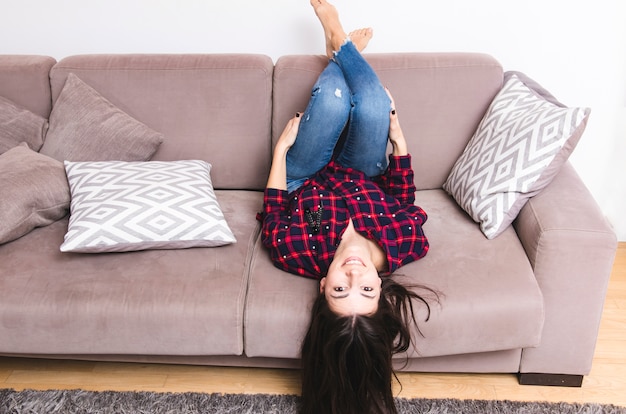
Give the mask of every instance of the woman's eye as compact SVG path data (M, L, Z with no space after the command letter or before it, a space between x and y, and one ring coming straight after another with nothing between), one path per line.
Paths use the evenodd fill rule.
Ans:
M334 291L338 292L342 292L346 289L343 287L336 287L335 286Z
M363 290L369 292L373 291L373 288L371 287L363 287Z

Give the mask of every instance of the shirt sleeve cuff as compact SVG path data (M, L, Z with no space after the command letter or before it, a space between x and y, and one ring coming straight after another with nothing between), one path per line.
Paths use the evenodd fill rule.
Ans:
M273 188L266 188L264 195L264 209L267 214L275 209L281 208L287 203L288 199L288 192L285 190L281 190Z
M411 154L400 156L389 155L389 170L396 170L411 169Z

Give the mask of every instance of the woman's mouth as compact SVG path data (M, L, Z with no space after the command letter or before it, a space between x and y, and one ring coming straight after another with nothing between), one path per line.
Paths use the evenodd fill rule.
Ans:
M362 260L358 257L349 257L343 264L344 266L349 265L359 265L365 267L365 265Z

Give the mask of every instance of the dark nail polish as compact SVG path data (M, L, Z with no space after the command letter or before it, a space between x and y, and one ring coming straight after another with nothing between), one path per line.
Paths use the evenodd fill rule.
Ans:
M393 109L391 113L394 115L396 114L396 110L394 108L394 111Z

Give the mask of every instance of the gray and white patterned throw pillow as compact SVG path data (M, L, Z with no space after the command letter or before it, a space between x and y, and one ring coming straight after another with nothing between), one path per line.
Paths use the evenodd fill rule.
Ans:
M443 187L456 201L480 226L482 231L489 240L495 238L511 224L527 201L549 184L570 155L584 131L590 110L586 108L570 108L555 103L543 96L539 88L533 90L518 75L512 75L506 82L494 99L462 154L456 162Z
M151 249L172 249L196 247L214 247L237 242L224 217L214 192L210 176L211 164L197 160L175 161L126 162L122 161L87 162L64 162L71 193L70 216L68 229L60 251L90 253L131 251Z

